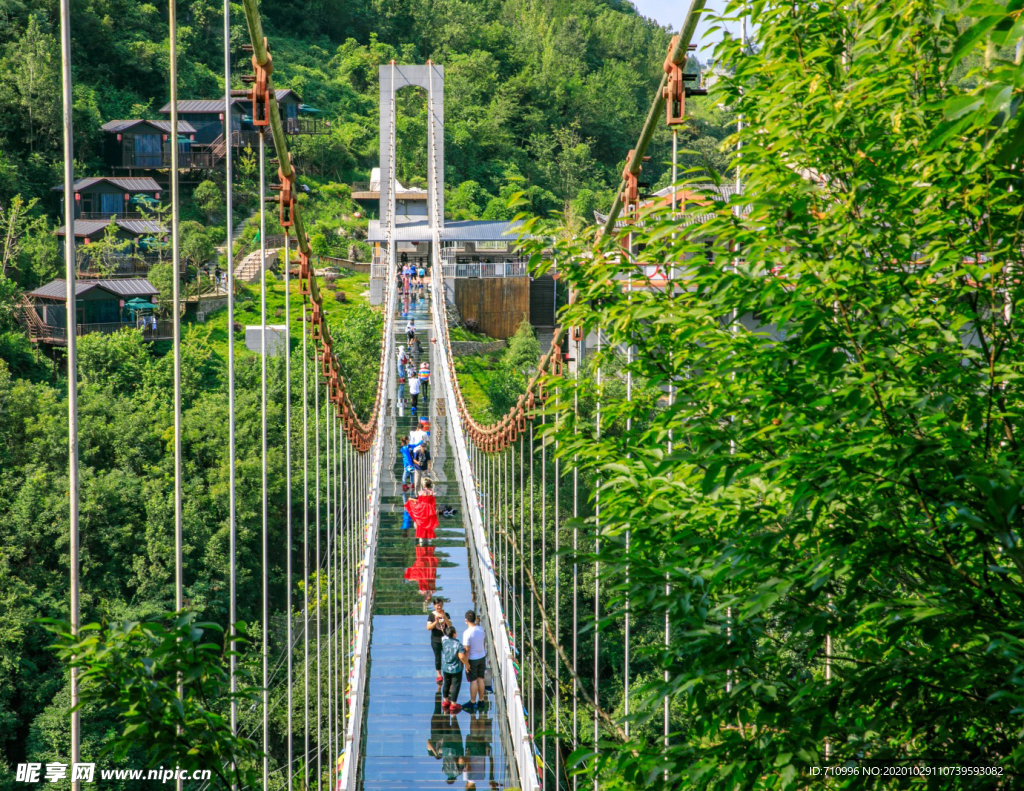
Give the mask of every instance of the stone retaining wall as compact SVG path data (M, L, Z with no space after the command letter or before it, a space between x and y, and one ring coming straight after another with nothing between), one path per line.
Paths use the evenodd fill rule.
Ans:
M451 341L452 354L457 357L498 351L504 349L507 341L501 340L490 342L458 341Z
M228 296L222 297L204 298L199 301L196 310L196 320L204 323L208 315L219 309L227 307L228 303Z

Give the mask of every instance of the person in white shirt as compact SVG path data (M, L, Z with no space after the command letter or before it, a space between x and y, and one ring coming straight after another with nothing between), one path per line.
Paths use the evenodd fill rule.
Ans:
M463 633L462 640L466 651L469 667L467 671L467 678L470 683L470 701L462 708L471 712L486 706L484 699L485 687L485 664L486 658L485 635L484 631L478 623L478 619L474 610L468 610L465 615L466 629Z
M409 391L411 398L411 415L414 416L417 414L417 408L420 389L420 380L415 376L408 380Z

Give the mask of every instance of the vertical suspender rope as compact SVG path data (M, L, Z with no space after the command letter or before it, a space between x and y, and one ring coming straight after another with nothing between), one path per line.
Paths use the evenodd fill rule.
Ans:
M262 688L262 743L263 749L262 774L263 790L267 791L269 771L269 721L268 662L270 621L269 616L269 575L268 571L269 555L268 514L267 365L266 331L267 311L265 256L266 251L265 168L265 137L262 130L259 135L260 244L261 316L261 438L262 512Z
M233 160L231 140L231 83L230 0L224 0L224 69L225 81L224 134L226 143L225 151L226 242L228 297L228 383L229 405L229 625L231 655L229 672L232 697L230 711L232 735L237 735L238 723L238 704L234 697L237 690L237 659L235 655L237 647L237 531L236 494L235 369L234 342L234 276L233 253Z
M75 238L74 164L72 76L71 69L70 0L61 0L60 9L64 174L65 256L68 400L68 445L70 607L70 631L77 639L80 617L79 544L79 488L77 382L77 349L76 306L77 296ZM70 719L72 764L81 763L81 715L77 706L79 701L77 669L72 668L70 674L71 710ZM80 780L72 780L73 791L80 791Z
M345 582L344 576L345 572L343 564L344 518L343 483L344 479L343 456L344 450L341 427L342 421L339 414L335 422L335 463L336 467L335 486L336 499L335 504L336 513L335 532L335 614L339 639L335 640L335 685L336 705L335 710L337 739L338 743L335 762L341 754L344 736L344 697L341 693L341 680L343 676L342 653L347 635L345 621L343 617L343 594Z
M525 599L526 595L525 578L525 517L525 499L523 495L524 487L524 435L520 433L519 442L519 499L520 503L519 526L519 582L518 595L520 615L520 624L518 645L519 651L520 677L525 679L525 667L524 663L527 640L525 618Z
M600 549L600 477L595 482L595 582L594 605L594 700L595 704L594 721L594 743L595 759L598 753L599 735L599 720L597 708L600 704L599 663L600 571L599 553ZM597 392L596 409L596 443L600 445L601 433L601 401L603 381L601 365L599 363L596 373L596 388ZM601 352L601 327L597 327L597 351ZM594 785L595 791L599 791L595 760Z
M309 588L308 555L309 506L308 493L308 363L307 336L307 316L305 298L303 296L302 315L303 402L303 614L304 648L304 723L303 780L302 789L309 789L309 752L310 748L309 729Z
M535 647L536 643L534 634L535 626L535 554L535 550L534 475L534 427L531 415L530 432L530 570L531 585L530 608L530 712L530 731L535 730Z
M741 144L739 136L743 128L742 115L737 115L737 141L736 146L737 160L740 158ZM726 614L726 630L727 642L731 644L731 607L727 607ZM747 37L747 24L745 13L741 18L741 46L745 46ZM738 196L742 188L739 164L737 161L735 172L735 185L736 193ZM734 307L732 311L730 326L730 332L734 334L737 330L738 313ZM732 686L732 674L731 669L727 668L726 673L726 692L731 694ZM735 441L730 438L730 455L735 454ZM737 273L738 265L738 258L733 257L733 273ZM740 211L738 205L734 210L734 214L738 217Z
M578 708L579 688L578 641L578 584L579 580L578 543L579 532L578 525L578 496L579 480L578 455L574 453L573 458L573 600L572 612L573 652L572 658L573 666L573 704L572 737L573 750L578 749ZM574 414L573 431L574 437L578 431L579 405L579 384L582 361L582 340L575 340L575 376L573 392L573 408ZM573 791L578 788L578 775L573 774Z
M679 130L673 125L672 130L672 213L675 220L676 206L676 183L679 179ZM666 695L663 728L665 743L665 782L669 783L669 734L670 702L668 693L669 673L669 668L665 667ZM672 589L669 583L669 572L665 572L665 650L668 655L670 643L672 639L672 626L670 621L669 610L672 593ZM675 264L670 262L669 267L669 297L675 302L676 294L676 269ZM676 398L676 390L673 380L669 379L669 409L671 410ZM672 456L672 431L669 430L669 455Z
M630 549L631 531L628 524L625 533L625 582L624 647L624 731L628 738L630 734L630 640L631 636L630 627L630 593L629 589L630 573ZM632 392L632 367L633 358L631 338L627 338L627 409L631 410ZM632 427L632 413L628 410L624 443L628 445ZM627 300L631 301L633 270L632 265L628 271ZM627 261L632 255L632 244L630 243L627 254ZM632 233L629 240L632 242Z
M291 427L291 325L290 300L289 255L290 241L287 230L284 237L285 337L285 437L286 481L286 598L287 630L286 638L287 652L287 707L287 787L290 791L294 786L293 777L293 639L292 580L293 541L292 528Z
M331 560L333 514L332 507L332 492L331 441L333 418L329 383L325 381L325 460L326 516L325 535L326 539L325 562L327 581L326 587L327 653L327 670L326 683L327 705L327 740L329 791L335 788L335 735L333 713L333 662L332 643L335 638L332 616L332 595L333 567Z
M170 119L172 144L171 148L170 181L172 208L172 220L171 237L172 243L173 327L174 449L174 512L175 534L175 612L180 613L184 607L183 596L183 541L182 508L181 355L180 263L179 231L180 227L180 203L177 136L178 129L177 88L177 39L176 0L169 1ZM184 697L182 678L179 673L177 690L179 699ZM176 779L176 790L182 791L182 779ZM73 303L69 308L76 309Z
M338 751L334 758L336 762L341 750L342 740L342 731L344 699L340 692L341 680L344 672L342 647L346 644L346 623L343 617L344 607L345 570L343 562L344 546L345 503L343 497L345 476L344 455L344 444L341 438L341 419L339 415L335 423L335 462L336 466L335 489L336 498L335 503L336 516L335 539L335 612L339 638L335 643L335 672L336 716L338 739Z
M541 488L540 492L541 508L541 605L544 620L547 618L547 557L546 486L546 445L543 427L546 426L546 416L542 412L541 419L542 430L541 443ZM542 743L542 759L545 776L548 770L547 751L547 708L546 704L547 692L547 642L546 635L542 634L541 645L541 728L545 733Z
M337 764L336 760L339 750L340 735L338 725L339 720L337 688L338 668L337 660L339 635L338 624L338 600L337 596L338 582L336 561L338 536L337 526L338 514L337 482L338 474L337 415L333 405L328 405L329 423L329 435L328 444L330 451L329 465L330 469L329 495L331 499L329 509L330 513L328 565L329 591L329 631L332 636L332 642L328 645L330 677L328 693L332 701L331 724L333 739L331 743L330 758L333 776L333 788L338 783Z
M510 445L504 455L504 478L505 484L503 489L504 499L504 514L503 528L506 537L503 543L503 576L504 582L502 590L505 615L507 619L511 618L509 609L510 603L509 595L511 586L509 558L510 546L508 537L511 526L511 520L509 516L509 508L511 500L510 493L511 486L509 480L509 474L514 455L514 446ZM514 551L514 543L511 547Z
M324 722L324 715L321 706L324 696L321 671L321 662L324 658L321 648L321 628L323 621L321 614L321 600L324 596L324 569L319 552L319 537L321 537L321 524L319 524L321 487L319 478L319 366L313 366L313 412L316 416L313 434L316 439L315 445L316 493L316 523L314 527L316 534L316 791L321 791L321 784L324 779L324 769L320 758L324 753L324 746L321 735L321 727Z
M560 526L559 511L560 464L558 453L559 444L556 436L554 447L554 508L553 512L554 524L555 553L554 562L555 586L555 601L554 605L555 617L555 634L561 645L560 620L560 541L559 530ZM557 651L554 665L555 677L554 681L555 701L555 757L554 761L555 789L561 788L560 777L561 724L560 719L560 667ZM556 387L556 406L559 406L560 387ZM560 414L559 410L556 415Z

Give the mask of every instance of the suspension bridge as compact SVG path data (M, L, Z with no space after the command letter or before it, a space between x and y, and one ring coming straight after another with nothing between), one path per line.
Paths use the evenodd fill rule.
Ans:
M244 91L232 91L229 3L224 2L225 107L244 97L259 129L260 191L267 199L260 216L261 262L266 253L267 205L296 245L284 245L285 295L296 278L301 296L302 393L292 393L291 358L286 354L287 546L271 548L268 535L267 282L261 284L262 479L262 623L270 623L273 604L288 615L283 653L272 657L267 628L262 629L262 726L252 735L263 748L262 783L343 790L435 789L464 781L466 788L576 788L567 758L571 751L598 741L599 723L582 679L597 683L597 636L592 659L582 655L576 640L586 615L599 618L599 568L593 601L584 601L579 590L579 565L560 543L562 513L579 514L579 470L561 458L557 444L546 440L545 401L558 397L558 380L581 362L591 338L558 328L523 396L508 413L489 425L473 419L456 374L446 307L442 65L381 65L381 241L372 266L372 293L384 317L374 402L369 414L360 417L342 379L299 205L296 178L273 86L273 62L255 0L244 0L252 67ZM406 318L417 319L421 357L430 367L429 387L418 416L429 418L438 507L455 508L455 518L443 521L436 540L416 548L401 527L405 499L398 447L416 420L399 394L397 351ZM427 219L417 225L429 248L429 284L417 295L403 294L396 251L400 235L410 233L395 221L396 91L410 84L426 89L428 109ZM433 596L441 597L457 625L465 610L476 610L485 629L488 668L486 705L454 716L443 709L424 629L426 611ZM635 208L644 153L658 123L681 124L684 98L696 91L681 70L703 3L696 0L666 56L664 74L607 221L610 230L622 211ZM66 276L69 302L75 295L73 130L71 125L70 8L61 2L65 135ZM71 485L71 630L79 629L76 351L74 310L67 317ZM175 607L183 609L180 282L174 278ZM236 615L235 357L230 343L228 357L231 456L230 637L234 646ZM285 746L270 753L271 679L284 685L287 714ZM170 0L170 124L178 124L176 7ZM172 255L178 272L179 185L177 161L171 161ZM284 552L288 590L270 591L267 565ZM81 712L71 714L72 762L81 760ZM223 151L228 217L232 217L232 148ZM571 611L572 646L557 649L553 640ZM276 180L267 184L267 143L275 152ZM629 679L629 615L626 611L625 667ZM239 729L238 703L232 703L231 725ZM228 300L228 326L234 326L234 299ZM78 700L77 677L72 673L72 704ZM236 660L231 658L231 684L236 689ZM232 267L228 267L228 294L234 294ZM232 226L227 222L227 250L232 250ZM628 680L624 692L626 714L630 705Z

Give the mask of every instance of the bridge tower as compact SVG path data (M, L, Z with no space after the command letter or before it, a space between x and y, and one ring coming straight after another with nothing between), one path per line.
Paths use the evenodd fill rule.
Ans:
M434 217L444 227L444 67L433 63L423 65L380 65L379 70L379 127L381 131L379 146L379 217L384 219L393 200L396 204L394 244L396 248L416 242L420 256L428 259L432 252L429 248L434 235ZM407 190L397 183L394 144L383 131L392 128L396 111L395 97L399 90L413 86L426 90L429 121L428 144L436 147L436 157L428 157L427 189L425 195L420 190ZM371 304L379 304L383 298L383 267L374 267L371 273Z

